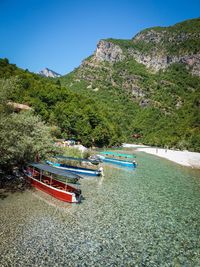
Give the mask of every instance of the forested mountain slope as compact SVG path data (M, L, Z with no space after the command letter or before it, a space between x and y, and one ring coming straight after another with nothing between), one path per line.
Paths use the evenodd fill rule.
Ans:
M57 137L72 138L79 140L85 145L90 146L94 145L98 146L119 144L123 141L126 141L130 131L129 126L120 122L119 118L125 114L123 110L116 112L104 103L101 101L96 100L89 96L74 91L67 87L62 87L58 80L42 77L39 75L20 69L6 59L0 59L0 92L5 90L5 88L9 88L9 96L6 97L11 101L27 104L34 108L35 113L40 115L45 122L52 126L54 133ZM123 109L123 105L119 99L118 101ZM131 117L131 114L126 117Z
M138 140L147 144L174 147L183 149L200 150L200 36L200 18L182 22L170 27L159 27L147 29L139 33L131 40L120 40L112 39L102 40L97 44L97 48L94 54L82 62L80 66L71 73L60 78L61 84L68 86L75 91L104 103L109 106L112 111L121 109L124 113L119 118L120 123L125 120L129 125L129 130L127 138L130 140L131 134L139 134L143 137Z

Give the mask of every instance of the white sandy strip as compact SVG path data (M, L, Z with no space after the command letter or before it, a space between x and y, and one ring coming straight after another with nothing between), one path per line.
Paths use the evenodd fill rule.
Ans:
M127 148L145 148L150 147L145 145L141 145L133 144L123 143L122 146L122 147Z
M181 165L187 166L195 168L200 168L200 153L191 152L187 151L180 151L165 149L151 147L147 147L145 148L137 148L137 151L141 151L155 155L160 157L165 158L172 161L177 163Z
M180 151L165 149L153 147L145 146L146 145L128 144L125 143L121 146L128 148L134 148L138 151L140 151L155 155L160 157L165 158L172 161L184 166L186 166L194 168L200 168L200 153L185 151Z

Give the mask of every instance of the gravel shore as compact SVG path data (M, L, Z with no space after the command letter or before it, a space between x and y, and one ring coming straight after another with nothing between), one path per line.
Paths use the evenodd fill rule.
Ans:
M152 147L145 146L132 144L123 144L123 147L130 148L135 148L137 152L138 151L139 151L147 153L161 157L169 160L184 166L195 168L200 168L200 153L185 151L187 150L183 151L173 150L160 148Z

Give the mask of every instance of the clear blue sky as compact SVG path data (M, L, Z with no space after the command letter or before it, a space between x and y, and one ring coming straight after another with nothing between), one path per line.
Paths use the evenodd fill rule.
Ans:
M184 0L150 0L148 1L142 0L60 0L0 0L0 57L7 57L12 62L25 69L36 72L46 67L54 70L59 73L64 74L68 73L76 67L80 65L81 61L93 53L99 40L103 38L115 38L130 39L139 31L145 28L155 26L166 26L174 24L183 20L194 18L200 16L200 0L192 0L188 1Z

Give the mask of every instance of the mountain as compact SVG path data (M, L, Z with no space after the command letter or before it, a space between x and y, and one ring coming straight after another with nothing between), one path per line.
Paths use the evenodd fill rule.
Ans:
M97 80L94 73L103 70L109 69L112 70L116 67L117 63L122 62L122 66L126 62L134 61L142 64L147 67L146 71L150 73L154 72L155 73L161 70L165 70L175 63L183 65L192 75L200 76L200 18L196 19L188 20L170 27L156 27L147 29L139 33L131 40L109 39L99 41L95 53L83 62L76 72L76 77L89 81L93 81ZM112 81L112 75L110 75L110 81ZM124 81L128 78L124 76ZM100 80L102 76L100 75Z
M55 72L54 71L47 68L44 69L39 72L40 75L47 77L56 78L61 77L61 75Z
M126 120L130 122L129 129L129 141L131 135L139 134L142 138L138 141L148 144L185 148L197 147L200 148L200 101L200 18L197 18L179 23L169 27L156 27L147 29L139 33L130 40L110 39L100 40L93 55L84 60L80 66L71 73L60 78L61 84L68 87L77 92L92 97L100 102L103 102L113 110L118 108L123 103L127 109L125 114L118 119L122 121Z

